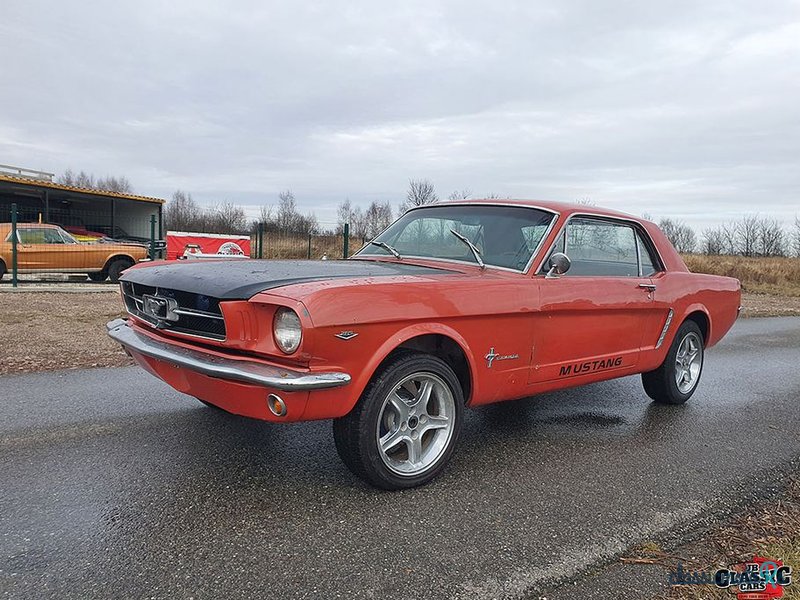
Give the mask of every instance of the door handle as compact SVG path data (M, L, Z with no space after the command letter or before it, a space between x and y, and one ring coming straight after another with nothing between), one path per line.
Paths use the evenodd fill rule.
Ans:
M655 291L657 286L655 284L649 283L639 283L638 286L640 288L645 289L649 292L653 292Z

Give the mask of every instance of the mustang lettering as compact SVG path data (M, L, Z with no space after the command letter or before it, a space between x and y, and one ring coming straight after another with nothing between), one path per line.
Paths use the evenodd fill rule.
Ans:
M565 376L576 375L599 370L622 366L622 357L617 357L604 360L598 360L571 365L565 365L560 368L560 376L564 377Z

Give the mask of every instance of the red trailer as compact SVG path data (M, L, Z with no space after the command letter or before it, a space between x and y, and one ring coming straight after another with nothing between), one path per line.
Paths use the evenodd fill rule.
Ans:
M250 240L249 236L187 232L168 231L166 236L167 246L167 260L172 260L183 258L186 254L190 254L194 257L205 257L218 255L250 257Z

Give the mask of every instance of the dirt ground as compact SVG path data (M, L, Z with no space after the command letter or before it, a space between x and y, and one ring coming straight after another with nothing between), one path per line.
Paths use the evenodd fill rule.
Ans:
M124 314L120 295L115 291L99 293L62 293L0 292L0 374L47 370L94 367L124 366L133 363L106 335L105 323ZM800 315L800 297L786 297L758 294L743 294L744 317L788 315Z
M34 371L91 367L121 366L131 364L131 360L106 334L105 323L124 314L123 304L117 291L97 293L32 293L0 292L0 374Z

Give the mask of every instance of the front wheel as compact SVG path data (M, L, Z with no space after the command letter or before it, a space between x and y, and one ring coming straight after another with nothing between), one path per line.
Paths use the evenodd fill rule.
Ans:
M356 406L348 415L334 420L333 431L337 450L342 460L353 473L376 487L391 490L410 488L428 483L442 471L452 454L460 432L464 400L460 383L450 367L443 360L430 355L404 352L389 360L372 379Z
M107 269L109 278L112 282L117 283L123 271L134 264L131 260L123 258L113 260L109 265Z
M704 345L702 333L696 322L690 320L683 323L679 329L667 353L665 360L656 370L642 374L642 380L644 388L649 397L658 403L669 404L683 404L692 396L699 382L702 371L704 355Z

